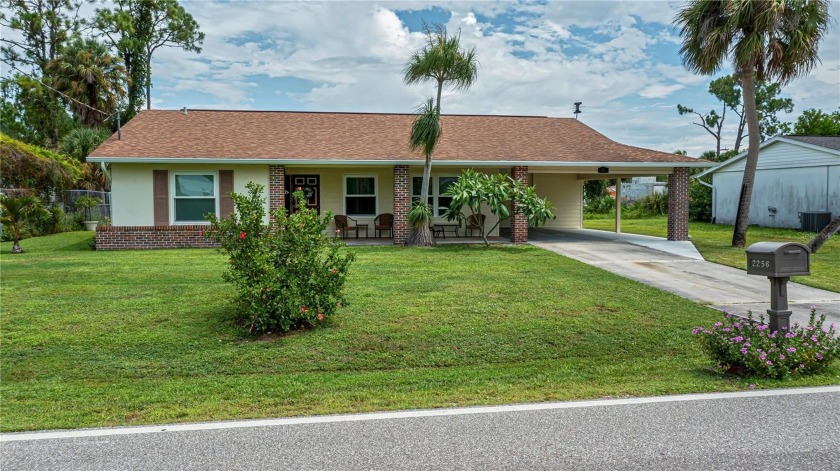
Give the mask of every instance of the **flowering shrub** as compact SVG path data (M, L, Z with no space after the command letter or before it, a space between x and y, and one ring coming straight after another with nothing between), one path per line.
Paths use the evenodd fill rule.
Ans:
M302 192L296 191L293 195L297 204L296 212L288 216L282 207L274 213L274 223L269 226L264 225L265 200L262 196L263 186L251 182L246 185L248 195L230 194L236 210L229 218L221 219L209 214L210 227L202 236L221 244L221 251L230 255L229 264L222 279L235 285L241 320L246 324L250 333L283 332L321 323L334 314L344 301L343 289L349 266L354 259L354 253L342 253L343 243L337 238L324 236L332 217L329 211L321 218L315 210L307 208Z
M773 378L783 378L793 375L814 373L826 367L832 359L840 357L840 337L835 337L835 326L832 322L828 328L823 327L826 315L822 315L817 319L815 309L812 305L810 319L807 326L793 325L790 330L771 331L765 323L763 314L756 323L751 312L746 320L727 313L723 322L717 322L709 329L698 327L693 328L693 334L699 337L705 350L723 368L741 370L747 373Z

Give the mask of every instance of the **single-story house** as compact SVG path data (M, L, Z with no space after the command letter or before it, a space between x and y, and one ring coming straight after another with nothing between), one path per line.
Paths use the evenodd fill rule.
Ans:
M414 114L185 110L143 110L87 157L89 162L108 164L112 188L111 226L98 228L97 249L207 246L199 234L205 213L228 214L232 209L228 192L244 192L247 181L264 185L267 210L290 206L290 192L299 187L309 195L309 206L323 212L347 215L372 228L375 216L384 213L394 214L393 239L396 244L404 243L409 230L406 215L412 198L420 193L424 155L409 150L408 139ZM668 225L671 240L688 239L687 192L690 169L710 167L713 163L689 157L620 144L609 139L576 119L516 116L443 115L443 133L434 154L430 199L436 222L444 222L440 216L448 201L442 192L467 167L485 172L503 172L536 185L538 193L554 202L556 218L547 222L549 228L580 228L582 223L582 188L584 180L656 174L669 175L671 208ZM508 220L512 243L527 241L527 219L518 214Z
M759 154L750 209L750 223L769 227L792 228L803 228L803 223L828 221L840 214L840 136L791 136L773 137L760 145ZM713 221L722 224L734 224L736 217L747 153L746 151L697 175L696 179L711 175L713 191L712 206Z

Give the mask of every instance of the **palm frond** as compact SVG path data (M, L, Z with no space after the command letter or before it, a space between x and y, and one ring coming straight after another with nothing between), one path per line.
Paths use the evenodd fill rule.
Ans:
M438 117L433 99L429 98L428 100L418 107L416 111L417 115L413 121L409 141L409 147L413 150L421 149L426 157L431 156L442 131L440 121Z

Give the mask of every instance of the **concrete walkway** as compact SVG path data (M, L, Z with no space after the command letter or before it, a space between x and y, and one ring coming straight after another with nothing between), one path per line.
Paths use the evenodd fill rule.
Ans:
M751 310L757 317L769 308L770 285L766 277L747 275L745 271L705 261L690 242L673 242L661 238L583 229L563 231L555 231L540 229L529 232L530 243L554 252L660 289L720 310L724 309L735 314L744 315ZM840 293L818 289L795 283L789 283L788 288L792 322L807 323L811 305L817 306L818 313L826 313L827 321L840 323Z

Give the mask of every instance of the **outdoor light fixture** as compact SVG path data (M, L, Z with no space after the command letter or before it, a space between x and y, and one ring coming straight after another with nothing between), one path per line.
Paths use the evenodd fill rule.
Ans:
M609 173L609 168L607 167L599 167L597 171L598 171L599 174L605 174Z

